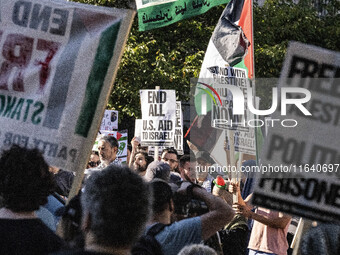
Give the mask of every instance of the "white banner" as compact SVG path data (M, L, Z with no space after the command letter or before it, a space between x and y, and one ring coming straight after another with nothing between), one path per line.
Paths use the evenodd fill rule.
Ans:
M42 151L49 164L74 171L84 169L91 151L112 86L131 24L134 12L129 10L107 8L62 1L33 0L29 1L1 0L0 9L1 16L0 33L0 148L4 149L14 144L30 148L36 147Z

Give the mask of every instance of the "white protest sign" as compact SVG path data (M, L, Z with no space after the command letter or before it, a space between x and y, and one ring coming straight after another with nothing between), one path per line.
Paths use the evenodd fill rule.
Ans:
M255 133L255 131L253 128L248 131L250 132L235 131L234 134L234 150L238 152L242 152L246 154L252 155L256 155ZM230 149L229 136L226 136L227 148L229 151Z
M31 0L23 1L8 0L1 1L0 8L1 17L0 28L0 127L0 148L5 149L14 144L29 148L35 147L41 150L49 164L65 169L83 171L88 160L113 83L127 37L132 22L134 11L128 10L100 7L64 1Z
M304 44L293 42L289 46L279 84L281 91L292 91L292 88L304 88L310 92L311 98L304 90L300 90L300 94L290 92L290 97L281 98L281 113L276 112L271 119L286 119L285 126L279 125L269 129L261 157L261 169L264 174L260 176L255 188L253 203L262 206L312 219L324 221L339 221L340 217L340 149L339 145L340 131L340 99L340 84L339 80L340 60L340 53ZM282 110L287 110L286 115L282 115ZM298 101L305 101L299 105ZM288 108L284 105L288 103Z
M105 110L101 125L100 130L107 130L111 131L115 129L118 129L118 111L112 110Z
M233 133L234 135L234 150L237 152L241 152L250 155L256 155L256 149L255 134L255 130L254 126L248 129L248 131L244 131L238 130ZM254 118L254 114L248 111L248 116L252 116L251 117L248 123L253 122L255 123ZM226 135L227 149L230 150L230 143L228 135ZM260 98L256 97L256 109L260 108L259 107L259 99Z
M142 130L143 120L141 119L135 119L135 132L134 136L138 138L140 142L142 135Z
M153 146L148 146L148 155L154 157L155 155L155 147ZM162 154L162 151L167 147L161 146L157 146L158 150L158 154L160 158Z
M174 145L175 145L174 147L177 151L179 155L183 155L184 154L183 143L183 115L181 107L181 103L182 102L178 101L176 103L176 117L175 126Z
M165 146L169 147L174 145L174 140L175 122L176 118L175 114L176 108L176 98L174 90L140 90L141 105L143 122L142 127L142 133L141 142L142 146Z

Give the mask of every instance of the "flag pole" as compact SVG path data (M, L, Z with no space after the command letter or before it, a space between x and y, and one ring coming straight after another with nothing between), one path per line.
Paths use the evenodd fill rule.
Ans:
M154 148L155 148L154 156L154 160L157 161L159 161L159 146L155 146ZM160 89L160 86L156 86L155 89L157 91L161 90Z

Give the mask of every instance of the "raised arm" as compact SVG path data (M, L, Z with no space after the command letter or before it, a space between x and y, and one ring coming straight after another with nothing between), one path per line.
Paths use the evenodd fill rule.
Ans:
M188 183L186 188L192 192L192 197L198 200L204 201L209 208L209 212L204 214L200 216L202 225L202 240L206 240L222 228L229 222L232 220L235 214L232 208L220 198L215 196L208 192L204 189L197 186L193 186L189 188L187 187L192 184Z
M238 194L238 202L233 205L234 210L235 209L236 213L241 214L246 217L257 221L270 227L275 228L279 228L284 229L290 221L291 217L282 213L279 213L279 216L274 218L265 216L252 211L252 205L250 205L249 201L251 200L252 194L250 194L244 201L242 198L240 194L239 184L234 184L230 185L233 186L228 190L232 192L236 189Z
M131 140L132 152L131 150L130 161L129 160L128 165L131 169L133 166L134 160L137 150L138 146L140 143L139 144L139 139L136 137L135 137Z

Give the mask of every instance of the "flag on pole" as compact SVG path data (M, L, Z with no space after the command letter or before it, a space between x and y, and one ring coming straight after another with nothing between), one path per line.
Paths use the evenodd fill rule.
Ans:
M220 18L211 38L206 52L197 84L194 98L196 111L199 117L192 129L191 140L195 145L202 146L207 151L212 151L223 132L220 130L201 125L199 123L211 123L211 119L216 118L216 112L211 111L213 108L218 109L224 108L227 113L219 118L227 118L227 115L232 115L233 109L232 94L225 89L221 88L221 84L225 84L238 86L243 91L249 84L249 79L254 78L253 52L252 11L252 0L231 0L223 12ZM205 129L205 136L196 135L199 129ZM214 85L219 84L217 89ZM210 121L202 120L209 118Z

